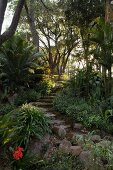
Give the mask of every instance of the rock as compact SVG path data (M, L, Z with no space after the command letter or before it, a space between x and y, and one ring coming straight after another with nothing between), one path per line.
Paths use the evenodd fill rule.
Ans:
M60 125L58 132L58 136L63 139L65 138L66 134L66 130L61 126Z
M28 155L29 153L35 155L33 154L38 155L42 154L42 150L44 149L44 146L48 145L49 147L50 143L50 135L47 134L40 140L36 138L32 138L32 140L30 142L28 149L27 153L28 151Z
M107 140L103 140L101 141L96 145L98 146L105 147L109 147L111 145L111 141Z
M71 146L70 149L70 153L74 156L79 156L82 151L82 147L80 146Z
M102 161L98 158L95 159L91 151L82 151L79 156L79 158L81 162L82 163L83 163L86 169L91 170L95 170L93 169L98 170L105 170L106 169L104 165L103 167Z
M89 160L91 156L91 151L82 151L79 156L81 162L83 162L84 164L88 164L87 163Z
M66 134L66 138L69 140L75 140L76 139L76 135L75 132L69 132Z
M52 131L62 139L64 139L66 135L66 131L64 127L62 126L54 126L52 130Z
M101 139L100 135L93 135L91 138L92 141L96 143L100 142L101 140Z
M93 161L91 151L82 151L79 156L80 161L85 165L88 165L92 158Z
M10 104L14 104L15 101L17 97L17 93L13 94L13 95L8 97L8 100Z
M79 123L75 123L74 125L74 129L81 130L83 127L83 125Z
M109 135L106 136L102 139L106 140L113 141L113 137Z
M62 141L59 146L59 148L62 152L66 153L70 153L70 147L72 146L70 141L69 141L65 139L63 140Z
M57 126L53 126L52 130L53 132L54 133L58 135L58 133L59 127Z

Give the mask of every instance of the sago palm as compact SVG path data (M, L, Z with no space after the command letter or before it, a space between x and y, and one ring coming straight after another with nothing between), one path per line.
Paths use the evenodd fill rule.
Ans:
M32 71L38 67L37 61L38 57L37 57L36 53L33 52L33 47L31 46L26 42L19 36L14 36L14 37L10 39L10 40L6 42L4 46L2 47L0 55L0 67L1 75L2 79L4 76L4 80L7 82L6 84L13 88L18 87L18 86L23 84L28 83L29 75L31 74L31 70Z

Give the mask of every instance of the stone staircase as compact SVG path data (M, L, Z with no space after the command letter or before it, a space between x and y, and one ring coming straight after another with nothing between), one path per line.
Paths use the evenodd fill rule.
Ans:
M60 128L61 126L63 130L64 129L67 131L72 127L67 123L66 122L62 117L60 113L55 111L53 108L53 101L58 91L62 90L62 83L63 85L64 81L57 81L56 85L53 89L51 93L48 95L43 97L36 102L32 102L31 104L37 107L45 113L45 115L51 119L51 124L53 128L54 126Z
M72 145L70 141L72 141L73 137L76 137L76 135L83 135L84 137L88 136L89 131L81 124L79 123L74 123L74 124L67 119L69 118L67 118L58 112L55 111L53 107L53 101L57 93L57 90L56 90L51 93L51 94L40 99L36 102L32 102L31 104L37 107L44 112L46 116L50 118L51 122L52 130L54 135L55 134L57 136L55 140L55 144L52 145L52 150L56 144L57 143L59 148L60 149L66 153L70 153L74 156L79 156L79 158L83 164L87 167L87 164L90 159L91 156L92 158L92 153L90 149L88 150L84 150L83 147L84 144L83 143L79 143L76 145ZM106 139L99 135L93 135L91 138L92 142L97 143L98 143L103 146L105 145L102 143L110 143L110 141L113 141L113 137L112 139L110 135L109 137L111 138L110 140L106 140ZM105 169L104 169L103 165L100 167L95 169L98 170L107 170ZM54 142L54 136L52 139L50 136L50 138L49 145L53 139ZM91 167L91 165L88 170L93 170L94 166ZM91 163L93 166L94 162L91 162ZM49 156L48 155L47 153L47 159ZM58 142L56 142L56 141L58 140ZM98 165L99 164L95 165L98 166ZM50 151L51 153L51 148ZM39 144L38 145L39 147ZM35 149L36 151L36 148Z

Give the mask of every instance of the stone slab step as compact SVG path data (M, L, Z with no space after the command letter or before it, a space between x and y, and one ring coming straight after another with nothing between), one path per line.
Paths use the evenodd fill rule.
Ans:
M52 108L53 107L53 104L52 103L46 103L46 102L32 102L30 104L32 105L39 108L42 108L42 110L44 109L46 111L49 111L47 109ZM46 110L45 109L46 109Z
M52 118L56 117L55 116L55 115L50 113L46 113L45 116Z
M71 128L71 125L61 125L62 128L66 129Z
M49 95L52 96L54 96L55 97L57 93L53 92Z
M41 99L39 99L38 102L44 102L49 103L53 103L53 100L48 98L49 99L44 98L46 99L43 98Z
M51 124L58 125L62 126L65 122L66 121L62 120L54 119L56 120L51 120Z
M37 102L36 106L37 105L39 107L45 107L43 108L48 107L53 107L53 104L51 103L41 102Z
M48 95L50 96L45 96L41 99L54 99L56 97L52 95Z
M72 127L69 125L63 124L65 125L60 125L60 127L65 129L66 130L70 129ZM56 125L54 126L59 128L59 125Z

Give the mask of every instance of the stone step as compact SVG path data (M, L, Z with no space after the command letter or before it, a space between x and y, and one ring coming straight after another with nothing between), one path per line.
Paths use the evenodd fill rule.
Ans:
M50 96L45 96L41 99L54 99L56 97L52 95L48 95Z
M63 125L55 125L55 127L59 128L60 127L66 130L66 131L70 129L71 127L72 126L65 124L61 124Z
M49 108L53 107L53 104L52 103L40 102L36 102L36 106L40 107Z
M71 128L71 125L66 125L68 124L64 125L60 125L62 128L67 129Z
M45 113L45 116L52 118L55 118L55 115L50 113ZM53 121L52 119L51 121Z
M47 98L49 99L44 98L46 99L43 98L41 99L39 99L38 102L44 102L49 103L53 103L53 100L50 98L51 99Z
M65 122L64 120L54 119L56 120L51 120L51 124L58 125L62 126Z
M55 97L57 93L53 92L49 95L52 96L54 96Z
M31 102L30 104L34 106L39 108L45 112L48 111L48 108L52 108L53 106L53 104L52 103L40 102Z

